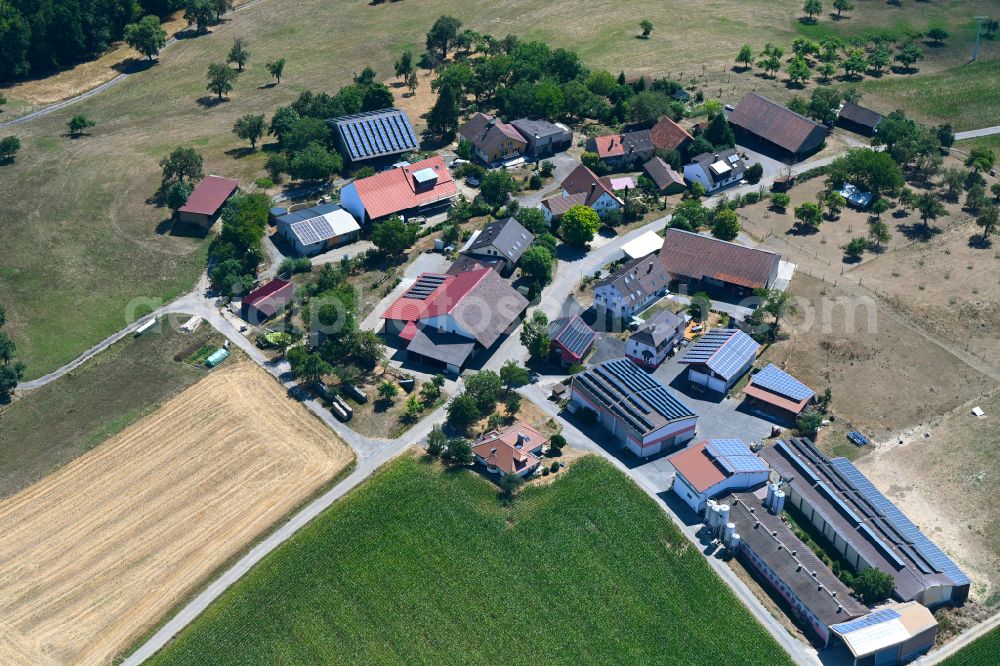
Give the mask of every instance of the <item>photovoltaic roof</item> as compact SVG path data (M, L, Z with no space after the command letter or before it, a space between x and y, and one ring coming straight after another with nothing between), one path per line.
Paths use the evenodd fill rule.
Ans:
M557 341L570 352L578 356L591 345L597 334L577 315L571 317L554 320L550 326L550 336L552 341Z
M708 453L730 474L742 472L767 472L769 468L766 462L753 453L745 443L737 439L714 439L707 442L705 448Z
M882 609L871 613L863 617L846 622L833 625L840 633L844 634L862 629L866 627L900 618L902 616L898 612L892 609Z
M449 276L437 274L425 274L420 276L416 282L403 294L403 298L422 300L426 300L430 295L436 291L441 284L447 280Z
M416 135L405 113L401 109L389 108L330 119L328 123L337 133L340 143L348 153L348 158L352 161L364 160L416 150L418 143Z
M773 364L769 364L751 378L752 384L789 398L797 402L814 396L815 392Z
M704 364L714 372L727 380L732 379L746 364L754 359L759 346L749 335L737 329L712 329L705 334L689 351L680 362L686 364Z

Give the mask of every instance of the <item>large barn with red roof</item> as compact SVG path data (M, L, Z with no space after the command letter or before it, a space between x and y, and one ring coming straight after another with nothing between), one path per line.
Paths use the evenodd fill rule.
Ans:
M365 178L359 179L343 187L340 194L340 205L362 223L395 215L424 214L448 208L458 193L456 185L442 157L436 156L405 166L396 168Z
M529 302L493 270L487 267L454 275L423 273L382 315L385 333L400 339L409 359L444 369L457 374L476 353L489 349L514 326Z

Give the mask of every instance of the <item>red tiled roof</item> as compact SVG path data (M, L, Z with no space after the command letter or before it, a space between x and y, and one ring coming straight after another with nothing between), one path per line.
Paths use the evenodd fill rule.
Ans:
M197 184L185 204L178 211L183 212L207 215L211 216L216 214L221 207L237 188L239 183L236 179L226 178L210 175Z
M770 287L768 283L782 257L775 253L742 246L677 229L668 229L659 256L661 262L670 274L684 276L700 280L707 277L750 288Z
M398 336L401 338L408 341L412 341L417 332L417 328L415 322L409 321L404 327Z
M762 401L797 415L805 408L812 398L812 396L805 398L798 402L782 396L752 384L752 380L743 389L745 395Z
M621 140L621 135L611 135L596 137L594 139L596 150L600 157L603 158L624 155L624 147Z
M686 130L671 119L665 116L650 129L651 140L656 148L668 150L676 150L683 144L688 141L693 140L693 136Z
M493 431L484 435L481 441L473 447L473 452L477 455L506 473L518 473L526 468L537 464L541 460L530 452L541 447L548 439L534 428L522 421L501 431ZM527 438L522 443L521 448L517 448L518 442L522 435Z
M435 156L406 166L394 169L358 180L353 183L369 217L375 219L455 196L458 190L442 157ZM437 175L437 182L433 187L425 191L417 192L413 173L428 168L433 169Z
M586 205L587 201L587 193L580 192L566 196L559 195L543 200L542 205L549 209L552 214L557 217L562 215L570 208L576 205Z
M276 278L269 282L256 288L247 294L242 301L244 306L252 307L269 316L274 314L277 310L276 301L289 301L295 288L292 282Z
M806 152L820 145L826 134L825 127L765 97L752 92L745 96L730 115L728 119L730 123L762 138L792 153Z
M591 206L602 194L606 193L621 204L622 202L595 173L581 163L564 179L561 185L564 191L569 195L582 193L586 196L585 205Z
M514 126L488 115L478 112L459 129L459 133L465 138L488 154L499 148L504 138L526 145L526 140Z
M725 475L705 452L706 440L669 456L667 460L675 467L676 471L688 481L692 487L700 493L704 492L725 479Z

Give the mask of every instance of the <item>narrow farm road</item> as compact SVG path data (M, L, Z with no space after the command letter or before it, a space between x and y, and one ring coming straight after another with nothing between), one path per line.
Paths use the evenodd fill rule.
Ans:
M956 132L954 135L955 141L987 136L991 135L1000 134L1000 126L993 126L984 128L960 132Z

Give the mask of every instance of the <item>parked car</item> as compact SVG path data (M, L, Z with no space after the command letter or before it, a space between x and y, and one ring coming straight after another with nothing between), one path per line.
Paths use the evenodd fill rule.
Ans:
M469 161L461 158L456 158L456 159L452 161L450 166L453 167L459 166L470 163Z
M407 219L407 223L422 225L426 223L427 221L426 217L422 216L412 216Z

